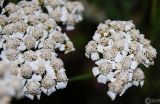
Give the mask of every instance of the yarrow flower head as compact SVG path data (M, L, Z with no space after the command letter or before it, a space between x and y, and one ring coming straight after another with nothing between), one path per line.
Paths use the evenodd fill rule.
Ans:
M63 61L59 57L59 52L67 54L68 53L75 50L73 44L70 40L66 33L63 33L61 27L57 25L57 20L48 14L43 12L43 11L38 0L34 0L30 1L22 0L18 4L10 3L2 10L2 14L0 14L0 49L2 50L0 54L1 61L0 62L0 84L1 88L0 95L0 103L8 104L7 101L10 101L2 97L8 98L15 97L21 97L25 96L33 100L36 96L39 100L42 92L49 96L58 89L64 89L67 85L68 79L65 72ZM48 1L46 0L45 2L46 6ZM10 88L5 86L10 85ZM59 6L58 1L54 3L58 3ZM49 1L52 2L52 0ZM77 9L74 10L77 11ZM6 103L3 102L6 101Z
M116 21L106 20L105 23L100 23L94 35L92 40L87 44L86 48L86 52L85 54L87 58L91 58L95 63L97 66L92 69L93 74L96 78L97 76L97 81L100 83L107 84L107 82L109 82L108 84L109 90L107 93L111 98L113 101L118 93L121 97L127 89L134 85L135 86L139 86L139 85L143 86L145 76L144 75L143 71L138 66L143 65L147 67L154 64L154 58L156 58L156 53L157 55L156 49L154 49L151 45L149 40L145 39L143 34L140 34L139 30L135 29L135 26L132 21Z

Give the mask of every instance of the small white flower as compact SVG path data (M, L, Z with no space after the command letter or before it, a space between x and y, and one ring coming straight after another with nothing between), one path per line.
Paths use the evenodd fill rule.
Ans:
M104 49L104 46L102 45L98 45L97 47L97 51L101 53L103 53Z
M96 67L95 66L92 70L93 75L96 76L100 74L100 72L98 68Z
M136 69L138 65L138 62L136 61L132 61L131 64L131 69Z
M111 92L113 91L108 91L107 93L112 100L114 100L116 97L117 93Z
M95 33L93 37L93 40L98 41L100 40L101 35L97 33Z
M41 94L40 87L40 83L37 81L33 81L31 80L27 82L26 85L24 89L25 95L26 96L32 100L33 100L35 94L36 95L38 99L40 96L39 95Z
M99 59L99 54L97 53L92 53L91 55L91 59L94 61Z
M134 81L131 83L135 86L139 86L139 82L138 81Z
M62 22L66 22L67 20L67 15L68 13L66 8L64 7L62 7L62 13L61 20Z
M123 60L124 56L118 52L118 53L115 59L115 62L121 62L119 61Z
M42 88L43 90L42 91L49 96L50 95L57 90L55 88L56 83L54 78L52 76L48 75L46 75L42 80Z
M107 76L101 75L100 74L97 78L97 81L100 83L106 84L106 83L108 80Z
M66 82L58 82L56 86L57 89L62 89L66 88L67 84Z

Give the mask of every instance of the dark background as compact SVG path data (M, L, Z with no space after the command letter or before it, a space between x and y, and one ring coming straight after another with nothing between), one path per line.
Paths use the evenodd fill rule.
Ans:
M96 28L100 22L105 22L103 21L107 19L116 20L133 20L136 25L137 29L138 29L144 34L146 38L152 41L152 45L157 49L157 52L160 53L160 0L80 0L85 4L84 20L80 23L76 25L76 29L73 31L67 32L72 41L73 41L76 48L76 51L66 55L60 56L64 61L67 75L70 80L68 85L66 89L56 91L55 93L48 97L46 95L42 94L40 101L36 100L32 101L26 98L19 100L13 100L11 104L145 104L145 99L147 98L156 99L160 99L160 67L159 54L155 60L155 65L148 68L148 69L142 66L144 72L146 77L144 85L142 88L138 87L132 87L128 90L126 92L122 97L117 96L116 101L111 101L109 97L108 97L106 93L108 89L106 85L98 84L96 80L92 75L91 70L94 65L92 61L88 59L84 56L85 50L85 45L91 40ZM9 2L18 2L18 0L9 0L5 1L5 5Z

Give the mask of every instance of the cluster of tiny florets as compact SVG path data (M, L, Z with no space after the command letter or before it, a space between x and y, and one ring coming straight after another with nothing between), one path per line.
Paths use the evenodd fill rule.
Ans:
M108 81L108 84L109 90L107 93L111 98L113 101L118 93L121 97L125 91L130 87L133 85L135 86L139 86L139 85L143 86L145 76L144 75L143 71L139 67L140 63L141 64L147 67L154 64L154 57L155 59L157 53L156 51L151 45L149 40L145 39L143 34L140 34L139 30L135 29L135 25L130 21L112 21L108 20L103 24L101 23L98 27L93 37L93 40L89 42L87 46L86 47L86 54L85 52L86 57L90 58L94 61L97 66L92 69L92 71L95 77L97 77L97 81L100 83L107 84Z
M59 0L44 0L44 5L46 8L51 17L55 19L57 22L61 22L68 27L65 28L68 30L73 30L74 28L74 26L75 24L80 22L80 20L81 22L83 18L82 17L82 13L84 10L84 8L81 2L75 1Z
M42 92L47 95L50 95L58 89L62 89L66 87L68 80L65 71L63 62L58 56L58 52L65 53L65 54L75 50L73 44L70 40L66 33L63 33L61 27L57 25L57 20L51 16L46 13L43 13L43 11L38 0L34 0L30 1L22 0L18 4L10 3L2 9L2 14L0 14L0 49L2 50L0 54L1 61L0 62L0 86L2 86L0 92L0 103L3 102L5 104L10 100L4 98L16 97L20 97L25 96L31 99L34 99L34 97L40 98ZM50 1L52 5L56 4L55 0L46 0L44 5L47 5ZM77 14L77 8L75 8L75 12L72 13ZM10 87L6 87L9 83ZM75 5L73 2L71 6ZM17 81L17 86L15 85ZM2 101L7 101L5 103ZM79 5L78 3L76 7Z

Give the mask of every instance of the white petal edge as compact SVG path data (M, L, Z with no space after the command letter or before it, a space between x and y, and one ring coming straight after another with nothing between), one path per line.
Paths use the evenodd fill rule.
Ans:
M57 89L62 89L66 88L67 84L67 83L62 82L58 82L56 86Z
M94 61L98 60L100 58L98 53L96 52L97 53L92 53L91 55L91 59Z
M100 74L97 78L98 83L101 83L106 84L106 83L108 80L107 76L101 75Z
M107 93L109 97L113 100L115 100L117 93L115 93L109 90Z
M98 68L97 67L93 67L92 72L94 76L96 76L100 74L100 72Z

